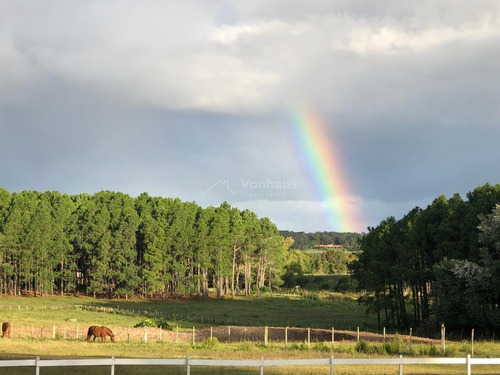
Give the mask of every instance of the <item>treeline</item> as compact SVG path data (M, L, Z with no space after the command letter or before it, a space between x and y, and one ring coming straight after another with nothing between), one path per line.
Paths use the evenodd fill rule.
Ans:
M363 298L369 309L377 313L379 324L409 327L444 322L450 327L500 330L500 205L500 185L486 184L475 189L467 194L467 200L463 200L458 194L449 199L439 196L425 209L416 207L399 220L390 217L368 231L361 240L362 254L350 267L361 288L370 292Z
M136 198L117 192L104 191L93 194L68 195L54 192L23 191L19 193L12 193L0 188L0 293L13 295L82 292L95 295L172 295L207 296L210 286L216 289L218 298L228 293L233 295L240 292L249 295L282 283L280 276L284 273L285 254L293 240L283 238L274 224L267 218L258 218L256 214L247 210L241 211L225 203L217 207L202 208L194 203L171 198L151 197L144 193Z
M292 248L303 250L313 248L314 245L327 244L335 244L342 245L346 250L353 251L357 251L360 249L359 245L359 241L361 238L361 234L357 233L343 232L319 232L311 233L287 231L288 230L281 230L280 232L283 237L291 237L294 241Z
M285 267L286 273L291 275L300 276L309 274L324 275L344 275L348 273L348 265L357 259L358 253L356 252L351 252L341 249L328 249L320 253L312 253L301 251L303 250L290 249Z

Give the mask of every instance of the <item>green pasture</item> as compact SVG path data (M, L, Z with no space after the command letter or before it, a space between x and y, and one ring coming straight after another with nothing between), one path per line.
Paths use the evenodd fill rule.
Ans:
M310 255L315 254L321 254L328 250L324 249L320 249L311 248L303 250L303 252Z
M0 298L0 320L9 321L18 326L21 324L43 326L70 324L89 325L102 325L126 327L133 326L147 317L166 319L172 327L177 326L181 329L189 329L220 325L259 326L285 326L319 328L355 329L359 326L361 330L376 331L376 315L366 315L364 307L356 302L356 296L327 292L307 292L300 294L278 295L250 298L237 297L234 299L228 298L218 301L212 298L206 301L200 300L172 299L161 300L141 299L97 299L81 296L30 298ZM78 305L90 306L98 310L92 311L78 309ZM70 323L68 319L76 319L77 323Z
M84 296L29 298L0 298L0 321L11 321L17 331L12 339L0 339L0 359L24 359L39 356L43 359L88 358L101 358L114 356L118 358L177 358L258 359L262 356L267 359L326 358L332 354L337 358L395 357L399 355L428 357L440 356L439 348L434 344L412 344L402 339L384 343L350 343L338 341L333 346L327 342L314 342L309 346L304 342L282 343L270 342L265 347L263 343L237 342L229 344L210 341L191 343L124 341L113 343L88 342L84 341L86 327L90 325L106 325L112 327L130 327L150 316L166 318L172 327L178 326L186 331L196 327L224 324L252 326L288 326L350 329L355 330L357 326L364 330L376 331L376 321L373 315L366 315L363 306L358 305L355 295L326 292L310 293L278 295L246 299L241 297L221 300L210 299L206 301L177 299L156 300L144 299L96 299ZM77 324L81 327L80 339L36 338L19 337L19 327L23 325L26 333L30 325L49 328L52 324L69 326ZM186 374L183 367L124 366L116 368L115 374ZM341 366L336 368L335 374L397 374L397 366ZM405 374L464 374L464 366L405 366ZM266 368L264 374L329 374L327 366L304 366L291 369L286 367ZM109 368L80 367L76 368L43 368L40 374L110 374ZM258 374L258 368L209 368L191 367L191 374ZM473 353L477 357L499 357L500 344L490 342L476 342ZM468 341L447 342L447 356L464 357L472 350ZM500 374L500 366L476 366L473 374ZM0 373L17 375L34 373L32 368L2 368ZM90 306L93 310L82 309L78 306Z

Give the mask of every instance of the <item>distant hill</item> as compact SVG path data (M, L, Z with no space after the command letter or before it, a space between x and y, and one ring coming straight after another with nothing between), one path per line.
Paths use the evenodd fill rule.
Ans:
M280 234L285 237L292 237L295 241L292 248L304 250L312 248L316 245L322 245L331 244L342 245L347 251L356 251L360 250L358 241L362 235L358 233L321 232L310 233L300 232L296 232L284 230L280 230Z

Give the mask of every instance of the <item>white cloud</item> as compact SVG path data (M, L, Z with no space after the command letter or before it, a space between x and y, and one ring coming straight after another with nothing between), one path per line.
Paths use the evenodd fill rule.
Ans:
M417 31L387 26L376 27L364 25L359 25L359 27L352 27L350 34L345 40L335 39L332 43L332 48L340 50L351 51L361 55L369 53L398 53L410 51L413 52L420 52L432 48L436 48L445 43L456 41L475 41L500 36L500 24L493 22L492 17L485 17L476 23L466 24L458 28L450 27L436 27Z
M297 35L302 34L311 29L311 25L302 22L298 23L290 23L279 20L273 20L269 21L260 21L256 23L239 25L235 26L231 25L221 25L213 34L212 40L221 44L226 45L234 43L238 41L238 39L259 36L282 35L286 36L289 35Z
M285 2L273 4L258 2L251 5L237 4L228 12L229 4L209 4L202 2L75 2L66 2L19 4L10 7L0 37L6 68L12 72L6 81L21 85L33 79L32 72L52 77L102 96L106 100L135 106L236 113L273 111L295 105L305 99L330 110L341 111L352 90L375 79L373 64L385 63L371 59L370 55L397 51L403 57L395 73L411 67L412 58L433 48L439 56L440 45L457 40L498 39L500 31L497 6L491 5L478 10L464 5L466 11L456 10L454 3L447 2L418 4L383 2L376 6L355 2L298 2L294 8ZM232 14L230 24L217 23L216 18L220 12ZM440 59L445 62L451 58L440 54ZM8 96L8 89L0 89Z

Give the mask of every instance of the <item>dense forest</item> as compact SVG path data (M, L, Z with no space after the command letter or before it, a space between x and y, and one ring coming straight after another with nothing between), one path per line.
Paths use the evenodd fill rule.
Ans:
M347 251L356 251L360 250L359 243L362 234L346 232L345 233L333 232L316 232L312 233L296 232L285 230L281 230L280 232L283 237L291 237L294 241L292 248L303 250L313 248L314 245L327 244L335 244L342 245Z
M361 242L362 252L357 260L350 265L354 277L358 280L360 287L368 292L363 299L370 310L377 312L379 324L408 327L423 326L436 322L445 322L447 326L461 328L479 328L489 330L500 330L500 185L485 184L467 193L467 201L457 194L447 200L444 196L437 197L426 209L416 207L399 220L389 217L377 226L368 229Z
M70 196L56 192L23 191L15 194L0 188L0 293L13 295L82 292L95 295L172 295L207 296L209 287L216 289L218 298L226 294L242 293L249 295L282 283L281 276L284 271L286 253L293 241L282 237L274 224L267 218L258 218L256 214L247 210L241 211L225 203L217 207L202 208L192 202L183 202L178 199L151 197L144 193L136 198L117 192L102 191L93 195L83 194Z

